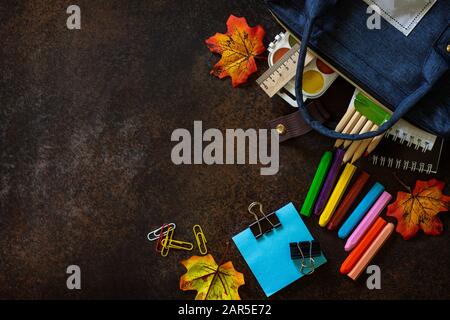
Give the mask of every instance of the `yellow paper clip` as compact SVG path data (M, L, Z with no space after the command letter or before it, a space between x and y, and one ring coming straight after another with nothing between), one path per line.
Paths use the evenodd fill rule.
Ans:
M207 254L207 247L206 245L207 241L203 231L200 225L196 224L198 225L194 225L193 230L195 238L197 242L200 253L203 255Z
M162 247L161 254L163 257L167 256L170 250L170 249L174 249L190 251L194 249L192 248L194 247L192 243L178 240L174 240L173 237L174 229L172 228L167 232L166 236L161 242Z

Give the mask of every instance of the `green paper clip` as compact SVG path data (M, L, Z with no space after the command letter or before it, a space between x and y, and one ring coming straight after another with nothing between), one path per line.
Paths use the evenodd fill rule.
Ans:
M300 211L301 214L308 217L311 215L313 207L322 185L325 179L332 160L332 152L328 151L323 154L313 180L304 202Z
M358 93L354 101L355 109L369 120L375 124L379 126L391 118L391 114L378 105L372 101L362 93Z

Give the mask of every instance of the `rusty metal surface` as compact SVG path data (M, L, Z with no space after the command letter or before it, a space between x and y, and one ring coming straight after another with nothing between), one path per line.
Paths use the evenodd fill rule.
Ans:
M248 219L246 208L251 201L261 201L271 211L292 200L298 207L305 196L321 154L332 147L333 142L313 132L282 144L280 172L274 176L260 176L258 166L237 165L209 166L204 165L176 166L171 162L171 133L176 127L192 130L193 120L202 120L204 128L265 128L267 121L288 113L290 109L279 98L269 99L254 81L238 89L233 89L229 80L221 81L208 74L218 58L207 50L202 41L216 32L224 32L228 14L247 17L250 24L262 24L267 32L266 45L280 30L261 1L162 1L76 1L82 10L82 31L69 31L65 26L67 2L36 0L0 4L0 123L1 145L0 168L0 299L56 298L69 299L92 298L113 298L192 299L196 293L179 291L179 277L185 272L179 261L190 256L183 252L174 252L166 258L159 257L146 239L146 233L164 222L177 222L176 238L193 241L192 225L200 223L207 236L209 250L218 260L231 236L244 228ZM355 283L337 273L344 256L343 243L335 234L320 229L314 219L307 219L306 224L321 243L329 261L312 276L298 281L275 295L273 299L432 298L449 298L450 238L448 215L443 214L445 233L439 237L420 236L406 243L396 234L373 261L382 267L382 290L367 290L364 278ZM239 289L242 299L261 299L264 294L237 250L231 242L229 257L237 269L245 274L246 285ZM66 266L78 264L82 271L82 289L71 291L66 288ZM386 171L371 167L371 171L392 193L401 188ZM449 154L446 148L438 177L448 181L450 171ZM402 173L401 178L411 185L418 176Z

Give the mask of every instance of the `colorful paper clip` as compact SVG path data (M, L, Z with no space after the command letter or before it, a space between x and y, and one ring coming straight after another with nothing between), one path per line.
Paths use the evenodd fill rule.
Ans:
M170 223L168 224L164 224L160 227L148 233L147 237L149 241L154 241L159 239L161 234L161 230L162 230L167 227L168 227L168 229L162 232L162 236L165 236L169 229L170 228L176 229L176 224L174 223Z
M159 230L158 238L156 242L156 250L157 252L161 252L163 250L162 241L163 239L167 234L170 230L174 230L176 228L172 228L172 226L173 225L164 223L159 229L156 230L154 230L158 232ZM148 239L152 239L154 237L151 237L147 236Z
M192 243L173 239L174 229L170 228L167 233L165 237L161 242L162 249L161 252L161 256L166 257L171 249L174 249L190 251L194 249L192 248L194 247Z
M200 225L196 224L198 225L194 225L193 229L194 235L195 238L199 249L199 252L203 255L207 254L207 247L206 245L207 241L203 231Z

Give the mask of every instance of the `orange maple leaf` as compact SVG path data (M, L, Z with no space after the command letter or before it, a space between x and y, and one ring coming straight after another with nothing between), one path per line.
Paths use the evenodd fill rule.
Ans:
M243 274L234 269L232 262L227 262L218 266L211 254L204 256L193 256L188 259L180 262L186 267L187 271L180 279L180 289L184 291L191 290L197 290L196 300L240 300L238 292L238 288L245 283Z
M388 206L387 215L396 218L398 222L396 230L406 241L416 235L421 228L426 235L440 235L443 229L443 224L437 215L439 212L448 211L450 206L450 197L443 194L444 183L435 179L427 181L417 180L414 189L412 193L398 191L396 201Z
M205 43L212 52L221 54L221 58L210 72L221 79L227 76L231 76L233 88L247 81L249 75L257 71L255 57L263 53L265 50L263 43L263 38L265 34L263 27L259 25L255 27L249 27L245 18L241 18L230 15L227 22L227 34L217 33L213 36L207 39Z

